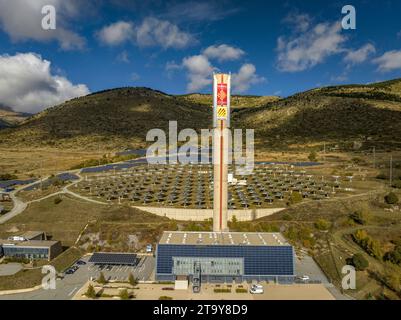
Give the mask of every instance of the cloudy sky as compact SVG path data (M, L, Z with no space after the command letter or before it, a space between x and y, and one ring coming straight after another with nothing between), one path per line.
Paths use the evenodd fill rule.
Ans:
M285 96L319 86L350 83L368 83L400 77L401 67L401 0L353 0L357 16L356 30L343 30L341 8L350 2L318 0L222 1L134 0L0 0L0 106L8 106L18 111L35 112L74 97L105 89L126 86L144 86L175 94L211 91L211 74L215 71L232 72L234 93ZM42 30L42 6L51 4L56 8L57 21L56 30Z

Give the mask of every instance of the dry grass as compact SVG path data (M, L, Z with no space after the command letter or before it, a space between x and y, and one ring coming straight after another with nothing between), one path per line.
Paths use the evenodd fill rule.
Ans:
M0 172L13 173L15 172L19 178L27 178L30 176L45 176L69 169L85 160L96 158L101 158L106 152L101 150L93 152L82 151L64 150L49 148L37 149L39 148L30 149L20 148L22 149L0 148Z

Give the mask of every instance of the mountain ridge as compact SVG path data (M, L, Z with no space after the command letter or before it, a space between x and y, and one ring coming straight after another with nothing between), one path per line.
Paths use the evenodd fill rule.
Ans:
M255 138L261 147L282 148L298 145L320 144L324 142L336 143L346 143L358 140L368 145L385 142L389 146L399 146L399 136L401 136L401 78L389 81L365 85L349 85L318 88L298 93L286 98L250 96L232 96L239 103L233 107L232 118L233 127L255 129ZM178 121L179 130L184 128L203 129L210 128L212 120L211 95L194 94L184 95L171 95L145 87L127 87L105 90L90 94L84 97L76 98L45 110L12 127L0 131L0 146L14 145L64 148L109 149L142 148L150 143L146 141L146 134L150 129L159 128L168 131L168 120Z

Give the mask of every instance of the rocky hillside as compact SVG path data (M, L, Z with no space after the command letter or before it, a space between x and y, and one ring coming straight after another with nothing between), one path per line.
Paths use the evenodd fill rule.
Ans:
M268 97L240 96L233 97L234 108L232 114L233 126L254 129L258 148L277 149L300 148L325 144L344 148L369 148L373 146L385 148L401 148L401 79L368 85L352 85L321 88L308 91L283 99ZM210 128L212 120L211 95L195 95L175 96L145 88L121 88L96 93L69 101L44 111L30 118L13 128L0 130L0 147L18 146L27 147L55 147L67 149L107 149L120 150L126 148L144 148L147 144L145 140L147 132L151 129L156 128L167 129L169 119L178 121L179 129L188 128L200 129Z
M244 110L234 114L234 118L237 125L243 127L255 128L257 138L261 144L280 148L284 146L327 143L338 144L344 148L351 148L355 145L368 147L372 145L386 147L401 147L401 79L368 85L357 85L339 86L316 89L295 95L279 101L266 104L257 108Z

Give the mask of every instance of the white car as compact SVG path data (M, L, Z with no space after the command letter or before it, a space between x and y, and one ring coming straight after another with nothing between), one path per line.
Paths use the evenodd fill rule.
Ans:
M299 276L298 279L304 282L306 282L310 280L310 277L306 275L301 275L303 276Z
M251 286L250 293L253 294L263 294L264 292L263 286L254 284L254 285Z

